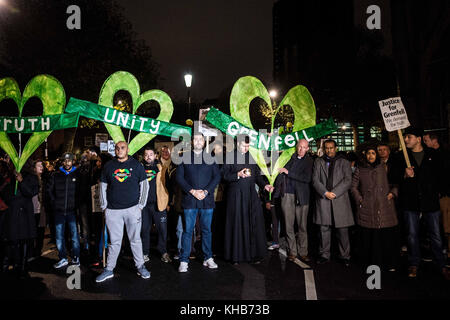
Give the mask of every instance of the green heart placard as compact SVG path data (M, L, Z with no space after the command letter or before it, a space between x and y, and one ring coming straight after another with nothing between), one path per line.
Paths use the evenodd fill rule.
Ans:
M230 112L231 116L249 128L253 128L250 117L250 104L252 100L258 97L262 99L272 108L271 100L268 91L259 79L251 76L247 76L239 79L234 85L231 93L230 102ZM281 106L288 105L293 109L294 115L294 119L293 132L314 126L316 123L316 108L312 97L306 87L298 85L289 90L289 91L276 109L272 119L272 130L276 114ZM282 153L275 163L271 168L270 173L264 158L263 151L250 146L249 151L262 171L268 178L270 184L273 184L278 174L278 169L284 167L290 159L296 148L291 148L284 151Z
M22 96L19 87L16 81L11 78L5 78L0 80L0 101L7 99L12 99L18 105L19 117L21 117L24 105L32 97L37 97L42 101L43 109L43 116L63 113L66 100L66 96L62 84L55 78L49 75L37 75L26 86ZM20 158L19 157L17 151L8 136L6 132L0 131L0 146L9 156L17 171L20 172L23 166L36 149L42 144L52 131L34 132L25 145Z
M154 100L160 104L160 113L156 120L169 122L173 113L173 104L171 98L164 92L156 89L147 91L141 94L138 80L130 73L123 71L118 71L111 75L104 83L101 89L98 104L101 105L113 108L113 102L114 96L119 90L124 90L130 93L132 99L133 107L132 114L135 114L139 107L146 101ZM141 132L132 139L129 144L129 154L132 155L155 137L157 135ZM115 143L122 141L126 141L120 126L105 123L105 126Z

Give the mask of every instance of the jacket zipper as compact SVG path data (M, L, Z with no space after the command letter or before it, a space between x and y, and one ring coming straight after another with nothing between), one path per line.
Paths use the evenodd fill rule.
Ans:
M68 176L70 175L66 175L65 192L65 211L64 215L66 215L67 211L67 203L68 187Z

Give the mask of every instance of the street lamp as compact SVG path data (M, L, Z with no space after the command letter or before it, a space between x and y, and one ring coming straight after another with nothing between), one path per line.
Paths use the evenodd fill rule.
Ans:
M278 93L277 92L276 90L270 90L269 94L272 99L276 98Z
M192 82L192 75L190 74L185 74L184 78L186 86L188 89L188 116L190 119L191 115L191 102L190 89Z

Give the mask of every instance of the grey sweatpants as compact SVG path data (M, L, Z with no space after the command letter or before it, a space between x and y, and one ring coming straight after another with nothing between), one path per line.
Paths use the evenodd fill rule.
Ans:
M289 254L297 256L298 253L301 256L308 256L308 245L307 224L307 220L309 205L295 205L295 195L287 193L282 197L281 203L284 216L285 225L286 231L286 238L289 250ZM296 242L296 236L294 230L295 219L297 220L298 232L298 237Z
M109 209L105 209L106 224L110 238L110 245L108 249L107 266L105 267L109 270L114 270L121 248L124 224L125 224L136 267L138 268L144 265L142 244L140 235L142 222L141 211L137 205L129 208L117 210Z

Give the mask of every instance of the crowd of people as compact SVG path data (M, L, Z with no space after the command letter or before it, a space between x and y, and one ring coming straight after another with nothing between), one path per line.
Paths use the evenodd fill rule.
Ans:
M431 252L437 270L448 280L447 262L450 242L450 193L448 152L443 149L436 135L410 126L405 132L405 142L411 165L407 166L402 154L391 152L387 143L367 144L359 154L339 152L336 141L324 140L322 157L312 153L307 140L298 140L295 152L271 185L251 156L249 136L238 135L236 150L227 150L216 143L213 154L217 161L210 162L204 157L205 137L197 133L193 136L192 147L184 161L177 165L172 161L170 147L164 146L159 152L150 146L144 148L139 160L128 155L128 144L122 140L115 145L115 157L100 152L94 147L88 149L78 158L67 152L55 163L39 160L29 161L21 173L17 173L7 157L0 161L0 256L3 273L12 267L20 277L28 277L28 262L41 256L46 230L57 248L59 259L54 265L55 270L82 263L98 268L104 261L104 268L95 281L102 282L113 277L118 258L129 247L139 276L145 279L151 278L147 268L153 246L164 263L178 262L178 272L188 272L191 259L200 258L206 268L215 269L219 267L214 258L218 256L231 263L260 263L270 250L278 250L284 237L288 261L329 263L335 246L338 259L346 266L355 263L365 266L376 265L388 272L399 271L401 253L408 255L408 277L416 278L423 259L428 259ZM99 209L93 204L92 197L96 185L99 193ZM156 234L157 243L151 245L151 234ZM222 156L231 151L232 157ZM128 237L123 238L124 226Z

